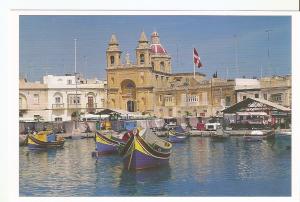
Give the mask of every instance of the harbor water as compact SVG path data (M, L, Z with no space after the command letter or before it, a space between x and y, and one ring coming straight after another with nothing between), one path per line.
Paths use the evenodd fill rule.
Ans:
M174 144L170 160L168 166L138 171L128 171L123 169L122 158L117 155L110 155L93 158L90 153L96 148L94 139L67 140L63 149L36 152L29 151L27 147L20 147L19 156L20 169L19 174L19 196L81 196L85 197L92 196L291 196L291 149L275 140L266 140L259 142L244 142L241 137L233 137L223 141L215 141L208 137L191 137L184 143Z

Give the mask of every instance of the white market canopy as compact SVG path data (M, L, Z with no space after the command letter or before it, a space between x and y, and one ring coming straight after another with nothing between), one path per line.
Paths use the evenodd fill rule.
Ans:
M291 111L291 109L283 106L276 103L271 102L263 99L253 98L248 98L244 100L235 104L234 105L223 110L223 114L229 114L241 112L271 112L269 111L276 112L281 112L290 113Z
M97 112L97 115L101 115L101 117L104 115L118 114L123 117L141 118L145 118L150 116L148 115L142 115L141 113L137 112L129 112L124 110L118 109L110 109L109 108L105 109L101 110L103 111Z

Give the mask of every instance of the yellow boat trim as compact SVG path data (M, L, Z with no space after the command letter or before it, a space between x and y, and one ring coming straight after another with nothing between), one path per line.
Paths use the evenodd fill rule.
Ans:
M110 143L105 140L98 135L96 135L96 142L108 145L114 145Z
M164 158L155 156L148 152L142 145L137 138L134 138L134 148L138 151L146 155L151 156L155 158L165 159L169 159L168 158Z
M29 137L28 140L28 144L35 145L36 145L35 141L34 143Z

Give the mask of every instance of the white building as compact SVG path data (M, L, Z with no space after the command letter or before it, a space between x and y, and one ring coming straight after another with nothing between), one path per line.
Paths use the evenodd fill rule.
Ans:
M36 121L45 119L48 115L48 105L47 96L48 98L47 91L47 85L43 84L39 82L28 82L24 79L20 79L19 84L19 116L20 120L27 121Z
M56 76L51 75L43 76L43 94L46 98L43 101L43 107L38 108L39 114L35 110L36 115L41 115L44 121L68 121L72 119L72 113L77 111L83 114L94 113L98 110L102 108L106 107L106 81L101 81L97 79L88 79L88 80L78 77L77 85L76 83L74 75ZM27 87L26 91L32 91L33 89ZM27 106L31 105L27 98ZM22 95L20 92L20 97L24 96L24 92ZM22 91L22 87L20 84L20 91Z
M238 78L236 78L235 81L235 86L236 96L237 102L239 102L246 99L247 98L261 98L261 92L260 81L257 79Z
M258 98L270 101L281 105L286 107L291 108L291 75L285 76L278 76L264 77L260 79L247 79L243 78L235 79L235 87L237 102L239 102L248 98Z

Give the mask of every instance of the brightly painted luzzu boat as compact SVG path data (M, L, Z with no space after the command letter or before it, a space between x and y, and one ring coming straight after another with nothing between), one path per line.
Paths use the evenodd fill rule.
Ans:
M126 143L124 140L117 138L114 131L96 131L96 151L91 154L96 156L104 154L109 154L116 153L119 151L119 147L120 147Z
M180 126L176 126L170 130L169 131L168 133L169 137L170 138L168 138L171 143L177 143L184 142L187 138L189 135L190 134L186 131Z
M142 169L159 166L161 165L168 164L171 152L172 144L162 139L157 137L150 129L144 129L139 132L136 128L132 135L120 153L123 158L124 163L124 167L129 170L133 169L134 170Z
M59 137L51 131L40 131L40 132L36 134L32 134L28 135L28 148L32 150L39 150L57 148L62 148L64 144L64 139L63 137Z

